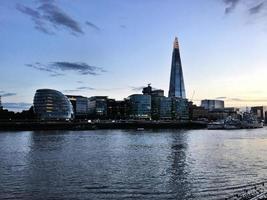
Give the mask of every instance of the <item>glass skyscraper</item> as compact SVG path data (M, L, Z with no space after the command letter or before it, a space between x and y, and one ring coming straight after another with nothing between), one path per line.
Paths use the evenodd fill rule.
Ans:
M185 99L186 98L184 82L182 67L180 55L179 45L177 37L176 36L174 43L172 58L171 73L170 78L169 93L169 97L176 97Z

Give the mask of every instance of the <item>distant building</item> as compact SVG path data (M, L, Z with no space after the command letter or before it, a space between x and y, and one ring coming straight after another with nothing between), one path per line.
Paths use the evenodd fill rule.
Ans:
M169 89L169 97L175 97L185 99L186 97L184 81L182 66L180 55L180 52L179 45L177 37L176 36L174 43L172 57L171 71Z
M88 98L88 113L90 118L100 119L104 119L107 118L107 100L108 100L107 96L95 96Z
M207 119L209 118L208 114L208 110L203 107L199 106L198 106L191 104L190 111L190 119L195 120L202 120Z
M258 120L264 120L266 124L267 122L267 106L257 106L255 107L251 107L251 112L255 115L257 116Z
M72 104L74 112L75 118L79 118L79 119L83 118L87 118L88 114L88 104L89 102L87 97L71 95L67 95L68 98Z
M1 95L0 97L0 110L4 109L3 108L2 106Z
M173 114L172 118L174 119L183 120L188 120L189 118L189 103L187 99L173 97L172 100L172 110Z
M130 102L130 117L136 119L150 119L151 117L151 97L150 95L134 94L128 97Z
M34 97L33 106L34 113L36 114L38 119L45 120L61 120L72 119L73 117L73 108L71 103L67 97L60 92L55 90L49 89L40 89L38 90L37 90Z
M220 100L212 100L204 99L206 100L202 100L201 103L201 107L203 107L208 110L220 109L224 109L224 101Z
M160 112L159 118L162 120L171 120L173 116L173 108L172 103L173 105L173 99L169 97L161 97L160 102L160 110L159 114Z
M107 102L107 118L110 119L128 119L130 114L130 103L128 99L125 99L121 101L117 101L114 99L108 99Z
M164 96L164 90L158 89L153 89L151 86L151 84L148 84L148 86L144 88L143 88L142 92L144 95L159 96Z

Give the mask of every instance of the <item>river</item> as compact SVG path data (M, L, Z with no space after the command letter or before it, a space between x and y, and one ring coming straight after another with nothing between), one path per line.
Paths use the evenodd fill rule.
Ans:
M222 199L232 194L240 186L267 180L267 127L262 129L240 130L147 130L143 131L127 130L62 131L54 131L0 132L0 199L90 199L94 200L101 199L161 199L199 199L203 200L216 199Z

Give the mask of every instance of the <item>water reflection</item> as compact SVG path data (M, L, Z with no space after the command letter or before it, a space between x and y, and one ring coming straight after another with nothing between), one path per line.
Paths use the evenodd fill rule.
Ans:
M266 178L267 170L267 160L266 156L267 150L267 140L266 129L250 131L216 131L198 130L182 131L164 130L139 132L114 130L110 131L103 130L93 131L26 132L0 133L0 155L1 159L0 166L0 199L111 199L197 199L204 200L223 198L235 190L236 186L259 181Z

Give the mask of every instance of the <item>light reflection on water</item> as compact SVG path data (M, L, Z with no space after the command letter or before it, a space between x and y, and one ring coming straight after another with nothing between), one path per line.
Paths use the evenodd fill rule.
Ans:
M194 130L159 130L155 131L111 130L82 131L26 132L0 132L0 181L0 199L141 199L220 199L229 195L234 191L236 186L253 183L267 179L267 128L262 129L226 131Z

